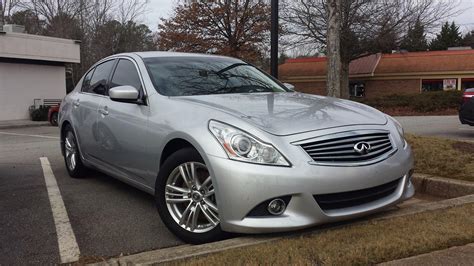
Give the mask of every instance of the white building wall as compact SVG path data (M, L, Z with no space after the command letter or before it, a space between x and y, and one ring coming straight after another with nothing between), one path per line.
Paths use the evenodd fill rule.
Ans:
M34 99L61 99L66 95L65 72L65 66L59 66L40 65L30 64L4 63L0 62L0 121L22 119L29 119L28 107L34 104Z

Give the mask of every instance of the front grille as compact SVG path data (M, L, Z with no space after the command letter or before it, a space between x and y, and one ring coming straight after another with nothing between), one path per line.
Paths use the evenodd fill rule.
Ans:
M323 211L354 207L360 205L378 200L388 196L394 193L398 186L400 179L381 185L374 187L365 189L346 192L334 193L328 194L312 195L320 207Z
M349 131L351 132L346 132L324 136L311 142L300 144L300 145L316 163L329 164L354 164L367 162L371 162L388 154L394 150L389 136L389 132L385 131L368 131L364 132L356 131ZM365 153L358 153L355 149L355 145L362 142L370 144L370 149Z

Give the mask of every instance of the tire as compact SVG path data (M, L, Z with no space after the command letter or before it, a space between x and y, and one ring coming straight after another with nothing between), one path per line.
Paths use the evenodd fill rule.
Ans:
M53 126L58 126L58 112L53 112L55 113L52 113L50 121L50 124Z
M78 146L76 137L72 128L70 125L66 125L64 131L64 138L62 142L62 148L64 152L63 155L67 171L70 176L74 178L80 178L85 176L87 169L83 164L81 158L80 152Z
M165 225L179 238L188 243L195 244L201 244L220 240L228 235L221 230L212 181L202 158L196 150L192 148L185 148L177 151L167 158L161 167L155 187L155 196L158 212ZM182 176L183 172L188 173L190 177L194 176L198 183L194 181L186 182ZM175 203L176 199L184 201L180 203Z

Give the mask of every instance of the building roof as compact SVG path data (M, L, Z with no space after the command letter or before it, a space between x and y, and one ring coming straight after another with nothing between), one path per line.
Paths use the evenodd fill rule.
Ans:
M14 59L39 61L61 63L80 63L80 46L79 42L72 40L20 33L6 32L0 32L0 58Z
M459 72L472 71L474 74L474 50L454 50L450 51L440 51L412 52L392 54L377 54L371 55L351 61L349 74L352 76L373 76L395 74L429 73L448 72ZM305 58L289 59L283 64L279 66L279 73L283 79L290 77L323 77L327 74L326 61L326 57L315 57L311 58Z
M474 50L453 50L451 51L436 51L407 53L391 54L384 54L381 59L376 69L375 74L400 73L440 72L465 71L474 71Z

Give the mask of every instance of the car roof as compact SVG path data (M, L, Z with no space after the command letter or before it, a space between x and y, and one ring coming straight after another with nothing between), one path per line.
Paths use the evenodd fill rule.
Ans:
M128 53L118 54L114 56L125 55L129 55L134 54L139 56L142 58L147 58L166 57L197 57L218 58L222 58L233 59L235 60L237 58L233 58L225 56L209 54L197 53L174 52L163 51L146 51L142 52L138 52Z

